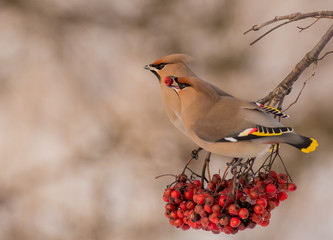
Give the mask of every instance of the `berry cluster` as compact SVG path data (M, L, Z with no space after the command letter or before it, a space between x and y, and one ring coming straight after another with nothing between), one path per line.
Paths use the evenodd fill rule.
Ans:
M235 176L227 180L222 178L216 173L203 189L200 180L190 181L188 177L184 174L178 175L175 183L171 186L167 187L163 195L163 199L166 203L165 208L165 216L169 219L169 223L174 226L181 229L186 230L190 228L201 229L215 233L223 232L227 234L234 234L241 230L249 228L254 228L256 225L267 226L273 209L280 205L280 201L286 200L288 196L287 191L295 191L297 187L294 183L288 183L288 177L284 174L278 174L272 170L267 173L260 173L255 177L250 180L244 178Z

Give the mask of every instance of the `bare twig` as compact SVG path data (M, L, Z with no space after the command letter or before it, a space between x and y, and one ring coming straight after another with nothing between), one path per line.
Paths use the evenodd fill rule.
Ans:
M323 59L328 55L333 53L333 51L329 51L325 53L322 57L317 59L319 61Z
M303 83L303 85L301 89L294 102L293 102L284 110L282 111L284 112L290 109L290 107L297 103L297 102L303 91L309 79L310 79L315 75L317 67L317 62L315 62L313 68L313 70L311 74Z
M290 21L289 22L285 22L274 27L269 30L263 34L255 40L249 44L251 45L255 44L257 42L267 35L271 32L280 27L289 23Z
M333 24L328 30L312 50L307 53L303 58L277 87L265 97L258 101L263 104L267 104L271 106L276 106L279 102L283 100L286 95L290 93L293 85L306 68L307 68L314 62L318 61L318 57L321 52L326 45L331 39L333 36Z
M178 175L172 174L161 174L163 175L156 176L155 179L157 179L161 177L168 176L176 177Z
M307 18L326 18L333 19L333 11L316 11L318 12L303 13L297 12L299 13L294 13L287 15L281 16L277 16L273 19L264 23L257 25L255 25L244 33L245 34L252 31L257 31L266 26L274 23L279 21L286 20L290 20L286 22L289 23Z
M302 31L307 29L314 25L315 23L319 21L320 18L319 17L309 25L305 27L303 27L297 26L298 30L299 28L301 33Z

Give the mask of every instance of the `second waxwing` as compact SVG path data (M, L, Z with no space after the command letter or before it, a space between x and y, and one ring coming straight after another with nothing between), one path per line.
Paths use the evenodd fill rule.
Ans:
M255 157L267 151L272 144L285 143L297 148L306 153L314 151L318 145L317 141L312 138L305 137L294 132L291 127L286 127L270 115L266 113L273 109L256 103L238 99L228 94L223 96L217 94L212 87L202 80L196 77L181 77L167 76L162 82L177 94L181 105L181 109L180 114L183 122L184 128L190 138L199 146L208 151L219 155L231 157L246 158ZM282 114L277 109L275 114Z
M157 78L160 84L162 95L163 100L167 114L171 122L180 130L185 134L187 134L184 129L183 122L181 118L180 109L180 103L179 99L177 95L173 90L166 86L162 80L167 76L171 75L176 76L183 77L187 76L194 77L197 75L189 68L188 63L192 61L192 57L184 54L171 54L157 60L150 64L145 65L145 69L151 71ZM208 83L207 83L217 94L223 96L228 94L216 87Z

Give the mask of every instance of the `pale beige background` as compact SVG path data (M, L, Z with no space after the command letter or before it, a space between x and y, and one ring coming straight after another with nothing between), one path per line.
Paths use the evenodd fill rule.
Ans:
M69 0L1 0L0 8L0 239L50 240L89 239L137 240L146 239L331 239L333 235L333 213L331 184L333 180L333 153L331 145L333 138L332 92L333 56L329 56L320 63L315 77L311 79L299 101L288 113L292 117L285 122L303 134L316 138L320 145L317 152L307 155L287 147L282 147L282 155L299 189L273 213L269 227L245 231L234 236L216 235L207 232L190 230L185 232L171 227L164 215L162 196L164 186L171 182L171 178L153 179L160 173L178 173L195 145L174 128L169 122L163 109L157 79L142 67L162 56L176 52L188 53L197 59L193 68L202 77L236 96L251 100L257 100L264 96L284 78L298 61L312 48L332 23L332 20L322 20L306 31L299 33L296 26L307 26L311 21L298 22L275 31L252 47L248 44L264 31L249 34L244 36L243 32L255 24L263 22L274 17L300 11L332 10L331 0L241 1L161 1L145 0L121 1L101 0L91 1ZM303 74L288 98L285 106L295 98L305 78L310 74L310 70ZM225 167L226 159L214 156L211 168L216 171ZM199 169L201 164L194 164L193 169ZM333 49L331 42L326 50Z

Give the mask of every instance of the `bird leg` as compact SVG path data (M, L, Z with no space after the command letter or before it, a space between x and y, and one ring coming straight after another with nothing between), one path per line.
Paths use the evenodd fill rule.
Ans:
M207 170L207 171L209 182L211 179L209 169L209 164L210 160L211 152L207 152L207 153L204 163L202 170L201 184L201 188L204 188L204 184L205 176L206 168Z

